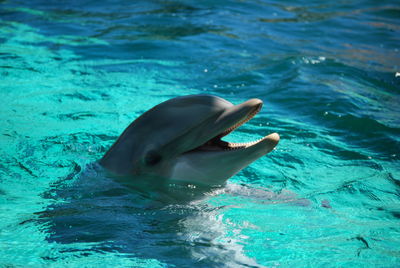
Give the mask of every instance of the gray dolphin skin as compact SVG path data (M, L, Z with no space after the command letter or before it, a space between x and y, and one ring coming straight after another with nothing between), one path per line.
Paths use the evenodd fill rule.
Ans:
M129 125L100 161L100 164L113 173L124 176L133 176L148 175L163 178L167 181L174 181L211 186L224 184L229 178L257 159L273 150L279 141L279 136L276 132L256 141L245 143L229 143L220 139L225 136L249 120L258 113L262 106L262 101L258 99L251 99L238 105L233 104L219 97L208 95L189 95L171 99L159 104L143 114Z

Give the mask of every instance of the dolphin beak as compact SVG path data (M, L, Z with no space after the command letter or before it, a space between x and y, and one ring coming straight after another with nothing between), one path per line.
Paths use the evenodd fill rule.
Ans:
M247 101L227 109L218 117L214 123L216 127L208 133L213 133L211 139L209 137L207 142L195 149L195 150L208 151L214 151L237 150L253 147L259 149L264 146L267 149L261 150L265 154L272 150L278 143L280 138L277 133L273 133L259 140L245 143L234 143L223 141L222 138L250 120L261 110L263 103L260 99L251 99Z
M181 160L174 170L173 178L179 180L200 182L209 185L219 185L254 161L273 150L281 139L277 133L270 134L256 141L244 143L230 143L221 139L248 121L258 113L262 106L262 101L258 99L251 99L241 104L228 108L219 116L215 122L215 128L208 134L213 136L204 144L180 156Z

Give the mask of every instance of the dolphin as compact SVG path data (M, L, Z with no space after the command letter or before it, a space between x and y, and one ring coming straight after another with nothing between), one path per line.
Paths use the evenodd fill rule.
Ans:
M280 138L278 134L274 133L256 141L245 143L232 143L221 139L252 118L260 111L263 103L260 99L250 99L240 104L235 105L220 97L209 95L189 95L174 98L157 105L143 114L131 123L106 153L99 162L107 170L118 176L139 176L144 175L155 176L169 182L179 182L209 186L223 185L229 178L257 159L273 150L278 143Z

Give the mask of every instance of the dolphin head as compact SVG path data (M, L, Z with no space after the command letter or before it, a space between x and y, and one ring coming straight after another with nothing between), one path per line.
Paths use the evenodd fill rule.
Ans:
M206 185L221 185L228 179L255 160L271 151L279 141L279 135L275 133L269 135L257 141L246 143L229 143L221 139L252 118L262 108L262 101L258 99L251 99L237 106L219 97L208 95L189 95L168 100L154 107L143 114L129 125L100 161L100 164L110 171L119 175L147 175L156 176L171 181L178 181Z

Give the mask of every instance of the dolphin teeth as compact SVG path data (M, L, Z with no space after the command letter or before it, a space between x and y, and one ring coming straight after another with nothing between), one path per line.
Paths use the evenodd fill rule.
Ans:
M229 142L228 145L229 149L233 150L236 149L243 149L249 147L258 143L264 139L265 137L259 139L258 140L249 142L241 143L235 143Z

